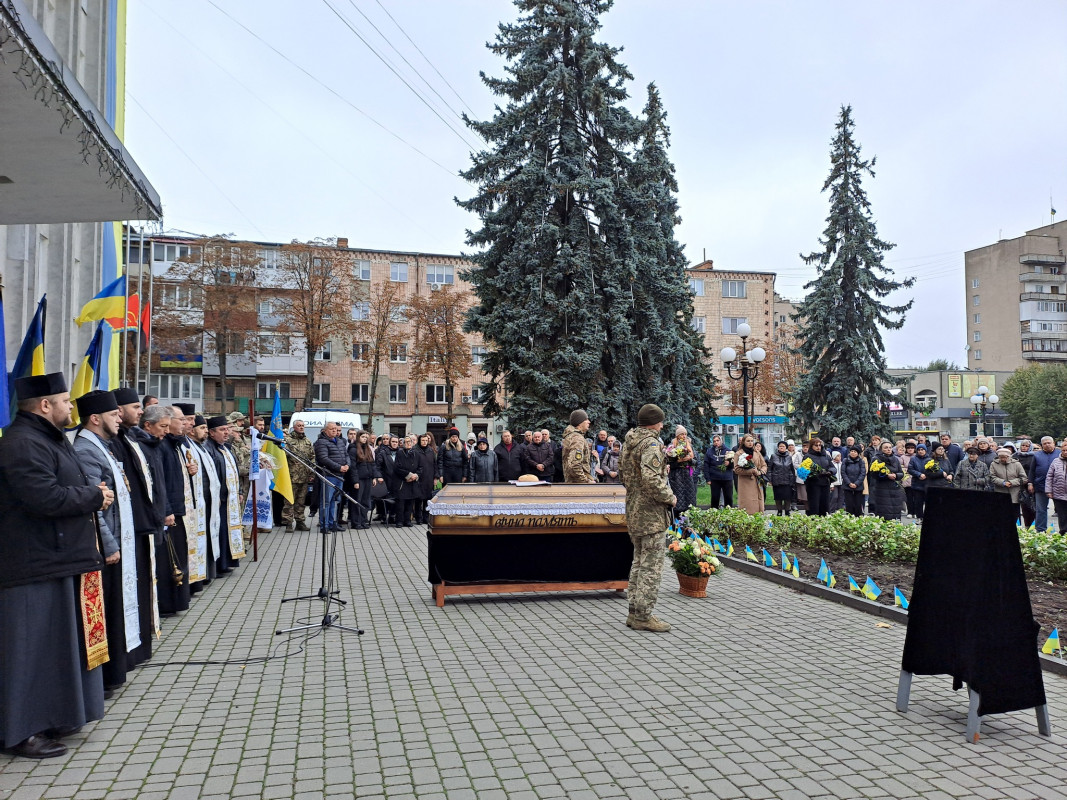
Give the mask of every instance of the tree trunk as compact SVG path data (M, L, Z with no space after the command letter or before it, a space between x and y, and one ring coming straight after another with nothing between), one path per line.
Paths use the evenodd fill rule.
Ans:
M221 390L222 394L221 401L222 414L227 414L227 400L228 396L227 389L227 354L225 349L218 353Z
M447 416L448 426L452 427L454 423L452 385L446 373L445 381L447 408Z
M304 399L304 409L308 409L312 407L315 376L315 351L312 350L310 341L308 341L306 349L307 351L307 371L306 378L307 380Z
M369 397L367 419L364 424L364 428L368 433L372 433L373 421L373 413L376 396L376 392L380 371L380 366L376 364L372 372L369 390Z

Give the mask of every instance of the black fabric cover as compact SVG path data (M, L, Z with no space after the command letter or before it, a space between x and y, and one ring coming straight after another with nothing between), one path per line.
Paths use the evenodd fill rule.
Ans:
M447 584L561 582L628 580L633 558L633 546L626 532L509 533L464 535L450 534L434 535L431 529L427 534L429 557L428 580L432 585L444 580Z
M926 491L926 504L902 663L903 670L922 675L947 674L953 677L955 690L966 684L981 694L980 715L1033 708L1046 703L1038 651L1038 625L1033 617L1015 524L1015 513L1007 493L931 488Z

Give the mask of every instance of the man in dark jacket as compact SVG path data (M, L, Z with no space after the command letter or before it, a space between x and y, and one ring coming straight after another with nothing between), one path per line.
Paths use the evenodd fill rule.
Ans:
M531 443L525 448L523 456L525 471L537 476L540 480L551 481L553 476L554 460L554 451L550 443L543 440L543 434L539 431L534 431Z
M521 451L520 446L514 441L510 430L505 430L502 434L502 441L494 448L497 458L499 482L506 482L517 479L523 473L523 466L520 461Z
M959 464L965 457L963 450L958 444L953 443L951 435L946 432L940 433L940 443L944 446L946 457L949 461L952 467L953 473Z
M437 471L440 475L444 485L463 482L466 480L469 455L459 436L459 430L453 426L449 431L448 440L438 448L437 463Z
M86 478L62 429L71 424L72 405L62 372L17 379L18 413L0 441L0 582L0 745L23 757L44 758L64 755L68 748L54 739L72 733L87 722L104 717L104 689L99 665L107 658L106 640L100 627L84 629L82 620L102 618L99 577L103 566L93 514L110 506L115 495L102 484L93 486Z
M340 425L335 422L327 422L315 443L316 463L322 471L326 473L328 480L323 484L320 499L319 527L322 532L341 530L337 521L337 510L341 497L340 493L345 475L349 469L346 442L340 438Z

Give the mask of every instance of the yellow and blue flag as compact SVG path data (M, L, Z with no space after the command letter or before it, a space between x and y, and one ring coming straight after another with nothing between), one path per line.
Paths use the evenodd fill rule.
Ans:
M126 276L123 275L110 283L84 305L74 321L79 326L86 322L117 318L125 319L127 302L126 295Z
M728 537L728 540L725 551L725 555L730 556L734 555L734 547L731 540Z
M287 457L281 446L264 439L262 448L265 453L271 457L275 464L272 474L270 489L280 494L290 503L294 503L294 497ZM284 440L284 432L282 424L280 396L276 386L275 390L273 410L269 425L269 432L272 437Z
M12 420L17 412L18 399L14 387L15 381L21 377L45 374L44 342L47 305L46 295L43 295L25 335L13 367L8 377L9 416Z
M792 567L791 572L794 577L798 578L800 577L799 566L799 560L794 554L792 562Z
M783 550L781 550L780 553L782 569L787 572L791 571L791 567L789 558L787 553Z
M80 364L70 391L70 396L72 401L99 387L99 382L104 354L103 340L105 323L100 321L88 348ZM80 423L76 402L72 411L73 422L75 426Z
M1041 650L1042 653L1049 654L1051 655L1053 652L1061 650L1058 631L1058 627L1051 632L1051 633Z
M724 553L725 550L722 545L717 538L712 538L711 541L712 546L715 552Z
M873 580L868 576L866 581L861 590L863 596L872 601L877 600L881 593L881 590Z
M826 585L830 588L834 588L836 585L836 578L833 574L831 570L827 567Z
M903 593L898 588L894 586L894 605L900 607L905 610L907 610L909 606L909 602Z
M764 566L769 567L777 567L778 563L769 552L765 548L761 548L763 556L763 560Z
M828 568L826 564L825 559L821 559L821 563L820 568L817 574L817 580L820 582L826 582L827 580Z
M848 575L849 587L849 592L858 592L862 593L862 589L858 583L854 579L851 575Z
M750 546L746 545L745 548L746 559L754 562L758 563L758 560L752 551Z

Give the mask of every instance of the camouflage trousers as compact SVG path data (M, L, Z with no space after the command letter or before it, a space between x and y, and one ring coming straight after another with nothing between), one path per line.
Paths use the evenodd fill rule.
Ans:
M630 535L634 550L634 556L629 577L628 596L630 610L638 620L648 620L657 601L665 555L664 546L664 536L662 532L648 535Z
M308 484L307 482L293 482L292 486L295 502L291 503L285 501L282 511L282 515L283 523L287 525L294 523L294 522L305 523L305 506Z

